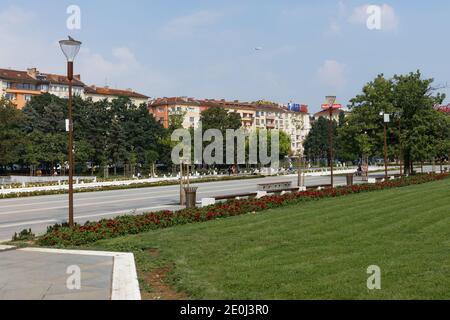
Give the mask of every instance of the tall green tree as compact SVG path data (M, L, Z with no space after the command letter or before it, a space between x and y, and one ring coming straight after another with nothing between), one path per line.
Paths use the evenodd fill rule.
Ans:
M12 165L21 161L24 149L27 142L23 128L23 127L26 122L26 116L19 110L9 101L0 98L0 166Z
M346 123L338 129L338 133L342 148L346 153L362 156L365 152L361 143L361 135L367 135L367 142L370 146L370 156L383 158L384 141L383 116L379 114L383 112L391 114L391 121L388 125L387 135L389 150L388 158L392 160L399 157L400 149L404 159L406 173L411 171L413 161L424 158L424 154L430 154L434 148L430 146L435 144L437 137L430 128L434 125L436 113L433 109L434 105L442 103L445 96L436 92L432 85L434 79L422 79L421 73L417 71L406 75L395 75L392 79L387 79L381 74L363 87L362 93L350 100L351 115L346 119Z
M329 155L329 124L330 120L324 117L320 117L318 120L313 123L310 131L304 142L304 150L305 155L310 161L314 161L318 163L324 159L330 162ZM336 121L333 121L333 139L336 140L337 133L336 135L338 125ZM334 153L336 150L336 141L333 145Z

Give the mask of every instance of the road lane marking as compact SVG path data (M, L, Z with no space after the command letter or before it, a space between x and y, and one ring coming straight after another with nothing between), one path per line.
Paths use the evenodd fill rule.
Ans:
M126 202L130 201L149 200L155 200L170 197L166 195L166 196L149 197L149 196L137 198L128 198L119 200L115 200L103 202L98 201L91 203L76 204L74 209L82 207L95 206L114 203ZM1 211L0 216L10 215L15 214L36 212L48 210L65 209L69 208L66 206L59 206L57 207L45 207L32 209L22 210L18 210L2 212ZM239 190L244 187L236 187L234 188L223 189L220 191L224 191ZM204 191L197 194L203 194L208 193L211 191ZM63 201L66 202L68 201Z
M13 227L24 226L41 224L52 223L56 223L60 221L53 219L51 220L43 220L35 221L37 220L31 221L27 221L18 223L10 224L2 224L0 225L0 229L12 228Z
M179 185L163 187L155 187L139 189L135 189L113 190L116 191L125 191L129 193L133 193L137 195L146 194L150 197L154 194L158 194L164 192L162 189L172 188L175 191L179 190ZM75 201L91 200L95 198L99 200L103 198L115 198L123 196L129 197L131 194L112 195L106 194L102 194L103 192L89 192L85 194L81 193L75 194ZM31 202L20 204L2 205L1 208L9 208L26 206L43 205L47 204L40 199L36 202ZM227 185L222 185L220 186L212 186L208 187L208 190L214 189L223 189ZM50 201L52 204L61 203L65 203L68 201L65 199L60 199L62 200ZM4 200L11 200L22 201L25 199L31 199L23 197L24 198L6 199ZM85 195L93 196L91 197L82 197ZM150 189L157 189L158 190L147 190ZM39 198L32 197L37 200ZM135 192L137 191L143 191L141 192ZM63 196L67 196L65 193Z

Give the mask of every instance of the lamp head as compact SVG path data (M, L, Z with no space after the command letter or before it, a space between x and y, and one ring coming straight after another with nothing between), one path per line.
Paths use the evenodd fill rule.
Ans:
M69 36L67 40L63 40L59 41L59 42L61 49L66 57L68 62L73 62L80 49L82 43L81 42L76 40Z

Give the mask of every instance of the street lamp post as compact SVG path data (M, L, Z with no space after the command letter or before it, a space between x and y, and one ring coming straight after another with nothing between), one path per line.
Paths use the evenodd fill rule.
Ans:
M388 178L388 157L387 152L388 154L387 137L387 125L390 121L390 114L383 112L382 113L381 111L380 116L383 116L384 132L384 153L385 173L385 180L389 179Z
M73 131L72 108L72 92L73 70L73 63L75 58L79 51L81 46L81 42L73 39L70 36L68 40L62 40L59 42L62 50L67 59L67 78L69 82L69 88L68 111L68 119L66 122L66 129L69 133L68 146L69 170L69 226L73 227L74 223L74 212L73 189L73 170L74 166L73 145Z
M329 112L329 142L329 155L330 161L331 181L331 186L333 189L334 185L334 178L333 157L334 159L333 150L333 117L334 105L336 101L336 96L326 96L327 104L326 108Z
M299 188L303 188L305 185L304 177L303 174L302 170L304 162L304 159L299 153L297 161L298 172L297 183Z
M403 177L403 159L402 161L403 153L401 134L401 115L402 115L400 111L399 111L395 113L396 118L397 116L398 125L399 143L399 160L400 172L400 176Z

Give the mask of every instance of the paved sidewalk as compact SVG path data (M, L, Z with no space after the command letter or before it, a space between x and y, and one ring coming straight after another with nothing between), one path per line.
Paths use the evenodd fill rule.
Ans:
M4 247L5 251L0 251L0 300L99 300L122 299L140 299L133 254L129 254L83 251L72 251L41 249L20 249L16 250ZM76 278L79 270L80 288L69 288L74 284L72 280Z

